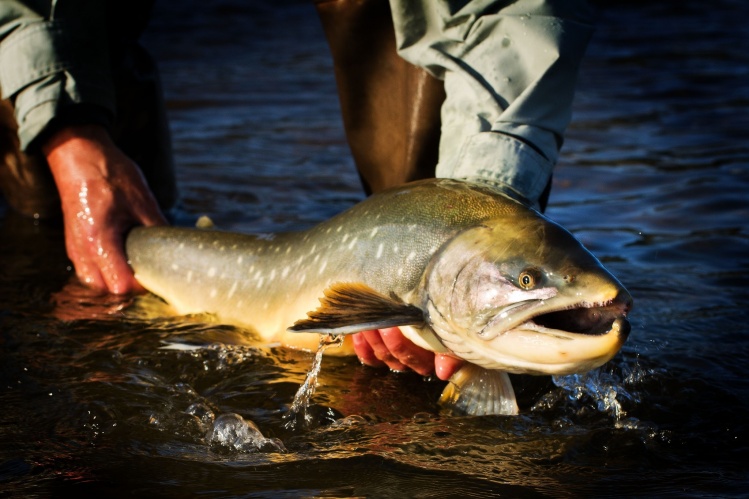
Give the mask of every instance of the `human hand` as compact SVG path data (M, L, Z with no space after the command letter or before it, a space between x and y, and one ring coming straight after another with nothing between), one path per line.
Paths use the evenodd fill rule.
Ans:
M133 276L124 251L124 236L127 230L136 225L164 225L166 221L138 166L116 146L106 130L97 124L64 127L51 136L42 146L61 198L67 254L74 266L78 278L85 284L93 288L117 294L144 291Z
M404 371L410 369L425 376L435 373L441 380L447 380L462 366L463 361L446 354L437 354L416 345L406 338L397 327L366 331L353 335L354 349L361 362L372 367L387 367L395 371Z

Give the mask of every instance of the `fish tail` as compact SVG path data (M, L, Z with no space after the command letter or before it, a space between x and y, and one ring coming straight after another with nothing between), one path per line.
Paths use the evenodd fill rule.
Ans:
M474 364L467 363L451 377L440 398L439 404L451 413L474 415L517 415L519 412L514 391L507 372L498 370L488 370Z

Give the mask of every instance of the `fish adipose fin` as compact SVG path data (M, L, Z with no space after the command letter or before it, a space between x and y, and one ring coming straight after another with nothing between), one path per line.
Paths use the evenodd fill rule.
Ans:
M451 413L473 415L517 415L519 411L514 391L508 375L505 371L485 369L474 364L466 364L451 377L440 398L439 404Z
M325 290L324 295L320 300L321 305L314 311L308 312L308 318L296 322L288 331L295 332L331 334L348 334L368 330L409 325L420 325L424 323L423 311L419 308L402 302L395 297L388 297L361 283L335 283Z

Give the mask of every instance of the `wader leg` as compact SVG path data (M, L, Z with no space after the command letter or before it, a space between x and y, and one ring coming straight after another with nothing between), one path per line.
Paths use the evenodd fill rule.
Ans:
M139 165L161 208L166 212L176 204L177 194L170 136L160 84L155 64L148 54L139 46L135 45L128 50L115 74L117 101L117 118L112 130L113 139L124 152ZM10 207L21 214L47 218L60 215L60 201L51 173L44 157L38 152L27 154L20 150L14 113L10 101L4 100L0 102L0 189Z
M317 0L315 3L331 50L346 135L356 165L367 193L375 192L413 180L434 177L437 163L440 132L440 109L445 97L442 83L422 69L408 63L398 56L388 0Z
M8 100L1 100L0 105L0 190L8 205L14 210L26 216L41 218L48 218L60 213L60 200L50 171L44 158L39 155L28 155L20 150L20 144L17 135L17 124L15 120L13 108Z

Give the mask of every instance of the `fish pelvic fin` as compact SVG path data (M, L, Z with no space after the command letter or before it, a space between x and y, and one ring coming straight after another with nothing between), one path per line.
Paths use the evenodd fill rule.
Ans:
M320 298L320 305L316 310L309 312L307 318L298 321L287 330L291 332L319 333L324 334L349 334L369 330L408 325L422 325L424 321L424 313L420 308L403 302L394 296L389 297L380 293L363 283L335 283L324 291L324 296Z
M517 415L519 412L514 391L507 372L498 370L489 370L476 365L467 363L451 377L440 398L439 404L451 414L482 415Z

